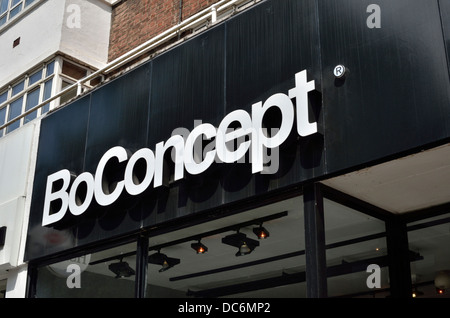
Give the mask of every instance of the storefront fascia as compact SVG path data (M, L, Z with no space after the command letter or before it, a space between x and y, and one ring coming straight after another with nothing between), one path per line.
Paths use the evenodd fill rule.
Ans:
M425 5L420 1L382 1L385 22L390 28L374 30L367 27L364 3L347 0L338 6L332 1L265 1L174 48L42 119L26 254L30 266L29 297L223 297L228 296L311 297L372 295L410 297L413 286L411 264L423 260L421 253L410 249L408 225L413 215L438 217L446 214L445 183L434 183L441 193L439 198L423 195L422 202L394 210L406 200L373 189L373 182L395 185L394 190L405 189L421 184L420 172L446 172L449 166L435 159L430 166L418 166L422 149L433 155L446 148L450 135L449 83L444 36L437 4ZM216 141L199 147L202 161L189 161L191 153L183 148L200 135ZM368 287L366 270L371 263L380 266L382 282L375 289ZM261 226L268 229L271 236L264 240L250 239ZM337 78L332 69L341 64L347 68L346 76ZM395 12L407 5L409 9L401 20ZM176 149L174 158L164 151L167 144ZM201 244L207 247L207 255L193 250ZM260 128L277 129L270 135L262 135ZM247 251L240 249L243 235L247 244ZM232 151L224 144L235 141ZM392 171L405 173L396 179ZM393 62L393 53L402 58ZM358 31L366 37L362 43ZM76 271L67 271L72 263ZM421 21L411 24L412 17Z

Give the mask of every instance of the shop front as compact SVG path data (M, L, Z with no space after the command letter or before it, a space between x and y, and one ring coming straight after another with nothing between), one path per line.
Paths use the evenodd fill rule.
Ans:
M436 273L427 256L412 245L437 232L429 241L448 240L448 202L445 184L434 184L442 195L431 200L423 193L422 205L412 205L399 212L395 210L395 195L373 191L372 182L403 172L402 186L419 182L409 176L430 170L448 173L448 163L434 160L425 171L418 156L429 154L433 159L445 157L450 135L450 90L445 39L445 7L420 1L382 1L383 28L369 28L366 1L304 1L288 0L262 2L157 56L42 119L25 256L29 266L28 297L140 297L161 298L235 297L256 298L357 297L410 297L416 281L410 279L427 264L428 284ZM440 251L439 269L450 268L450 254ZM395 13L405 9L402 19Z

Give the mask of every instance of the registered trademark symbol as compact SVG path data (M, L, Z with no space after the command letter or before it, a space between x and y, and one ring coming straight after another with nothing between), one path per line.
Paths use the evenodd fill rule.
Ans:
M335 77L340 78L344 76L346 71L345 66L343 65L337 65L334 69L334 71L333 72Z

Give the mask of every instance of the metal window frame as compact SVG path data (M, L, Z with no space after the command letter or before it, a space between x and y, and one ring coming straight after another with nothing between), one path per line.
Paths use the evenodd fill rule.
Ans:
M0 104L0 109L6 108L4 127L0 128L0 138L7 135L10 132L7 132L8 122L13 123L20 120L19 128L25 124L26 124L25 119L26 116L31 114L35 111L37 111L37 117L42 116L42 107L37 108L35 106L26 111L27 98L29 93L33 91L37 88L40 90L39 95L38 105L42 104L44 106L50 103L50 110L54 107L55 102L47 102L48 99L44 100L44 86L49 80L53 80L51 96L57 93L58 88L55 84L59 75L56 68L56 63L59 57L57 57L42 64L38 67L32 69L24 75L12 82L1 92L7 92L7 97L6 101ZM9 119L10 111L10 107L12 103L20 99L23 98L22 103L21 114L12 119ZM22 91L13 96L12 93L12 89L14 86L23 81L24 83L24 87ZM41 78L31 85L29 84L30 74L34 75L35 73L41 71ZM55 69L52 74L48 75L47 66L55 61Z

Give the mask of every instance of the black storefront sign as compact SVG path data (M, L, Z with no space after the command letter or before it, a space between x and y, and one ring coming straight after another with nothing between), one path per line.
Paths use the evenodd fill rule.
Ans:
M369 1L343 0L285 0L281 1L265 1L185 42L42 119L25 260L35 260L61 252L173 222L181 222L241 201L257 200L265 195L304 184L448 140L450 133L450 90L446 48L449 37L449 7L442 2L414 0L378 1L382 14L382 28L368 28L367 23ZM48 176L65 169L75 177L87 172L93 176L103 156L113 147L120 147L132 154L145 148L155 151L155 145L170 138L177 129L193 130L200 121L218 127L227 115L239 109L252 114L252 105L265 101L277 94L287 95L296 86L295 75L305 70L308 82L315 82L315 90L308 93L310 123L317 123L317 133L301 137L295 128L279 147L278 168L275 173L253 173L251 160L235 163L212 163L207 170L196 175L185 174L182 179L157 188L150 187L136 196L123 192L119 199L106 206L97 205L94 199L82 215L74 216L67 212L61 220L46 227L42 225ZM123 181L127 160L115 163L112 159L104 169L110 185ZM266 128L278 128L284 119L275 106L272 112L267 112L263 122ZM345 78L336 78L332 70L341 63L350 71ZM64 185L54 182L53 192ZM293 97L292 102L298 110L298 101ZM80 184L79 195L85 195ZM166 171L175 169L170 163Z

